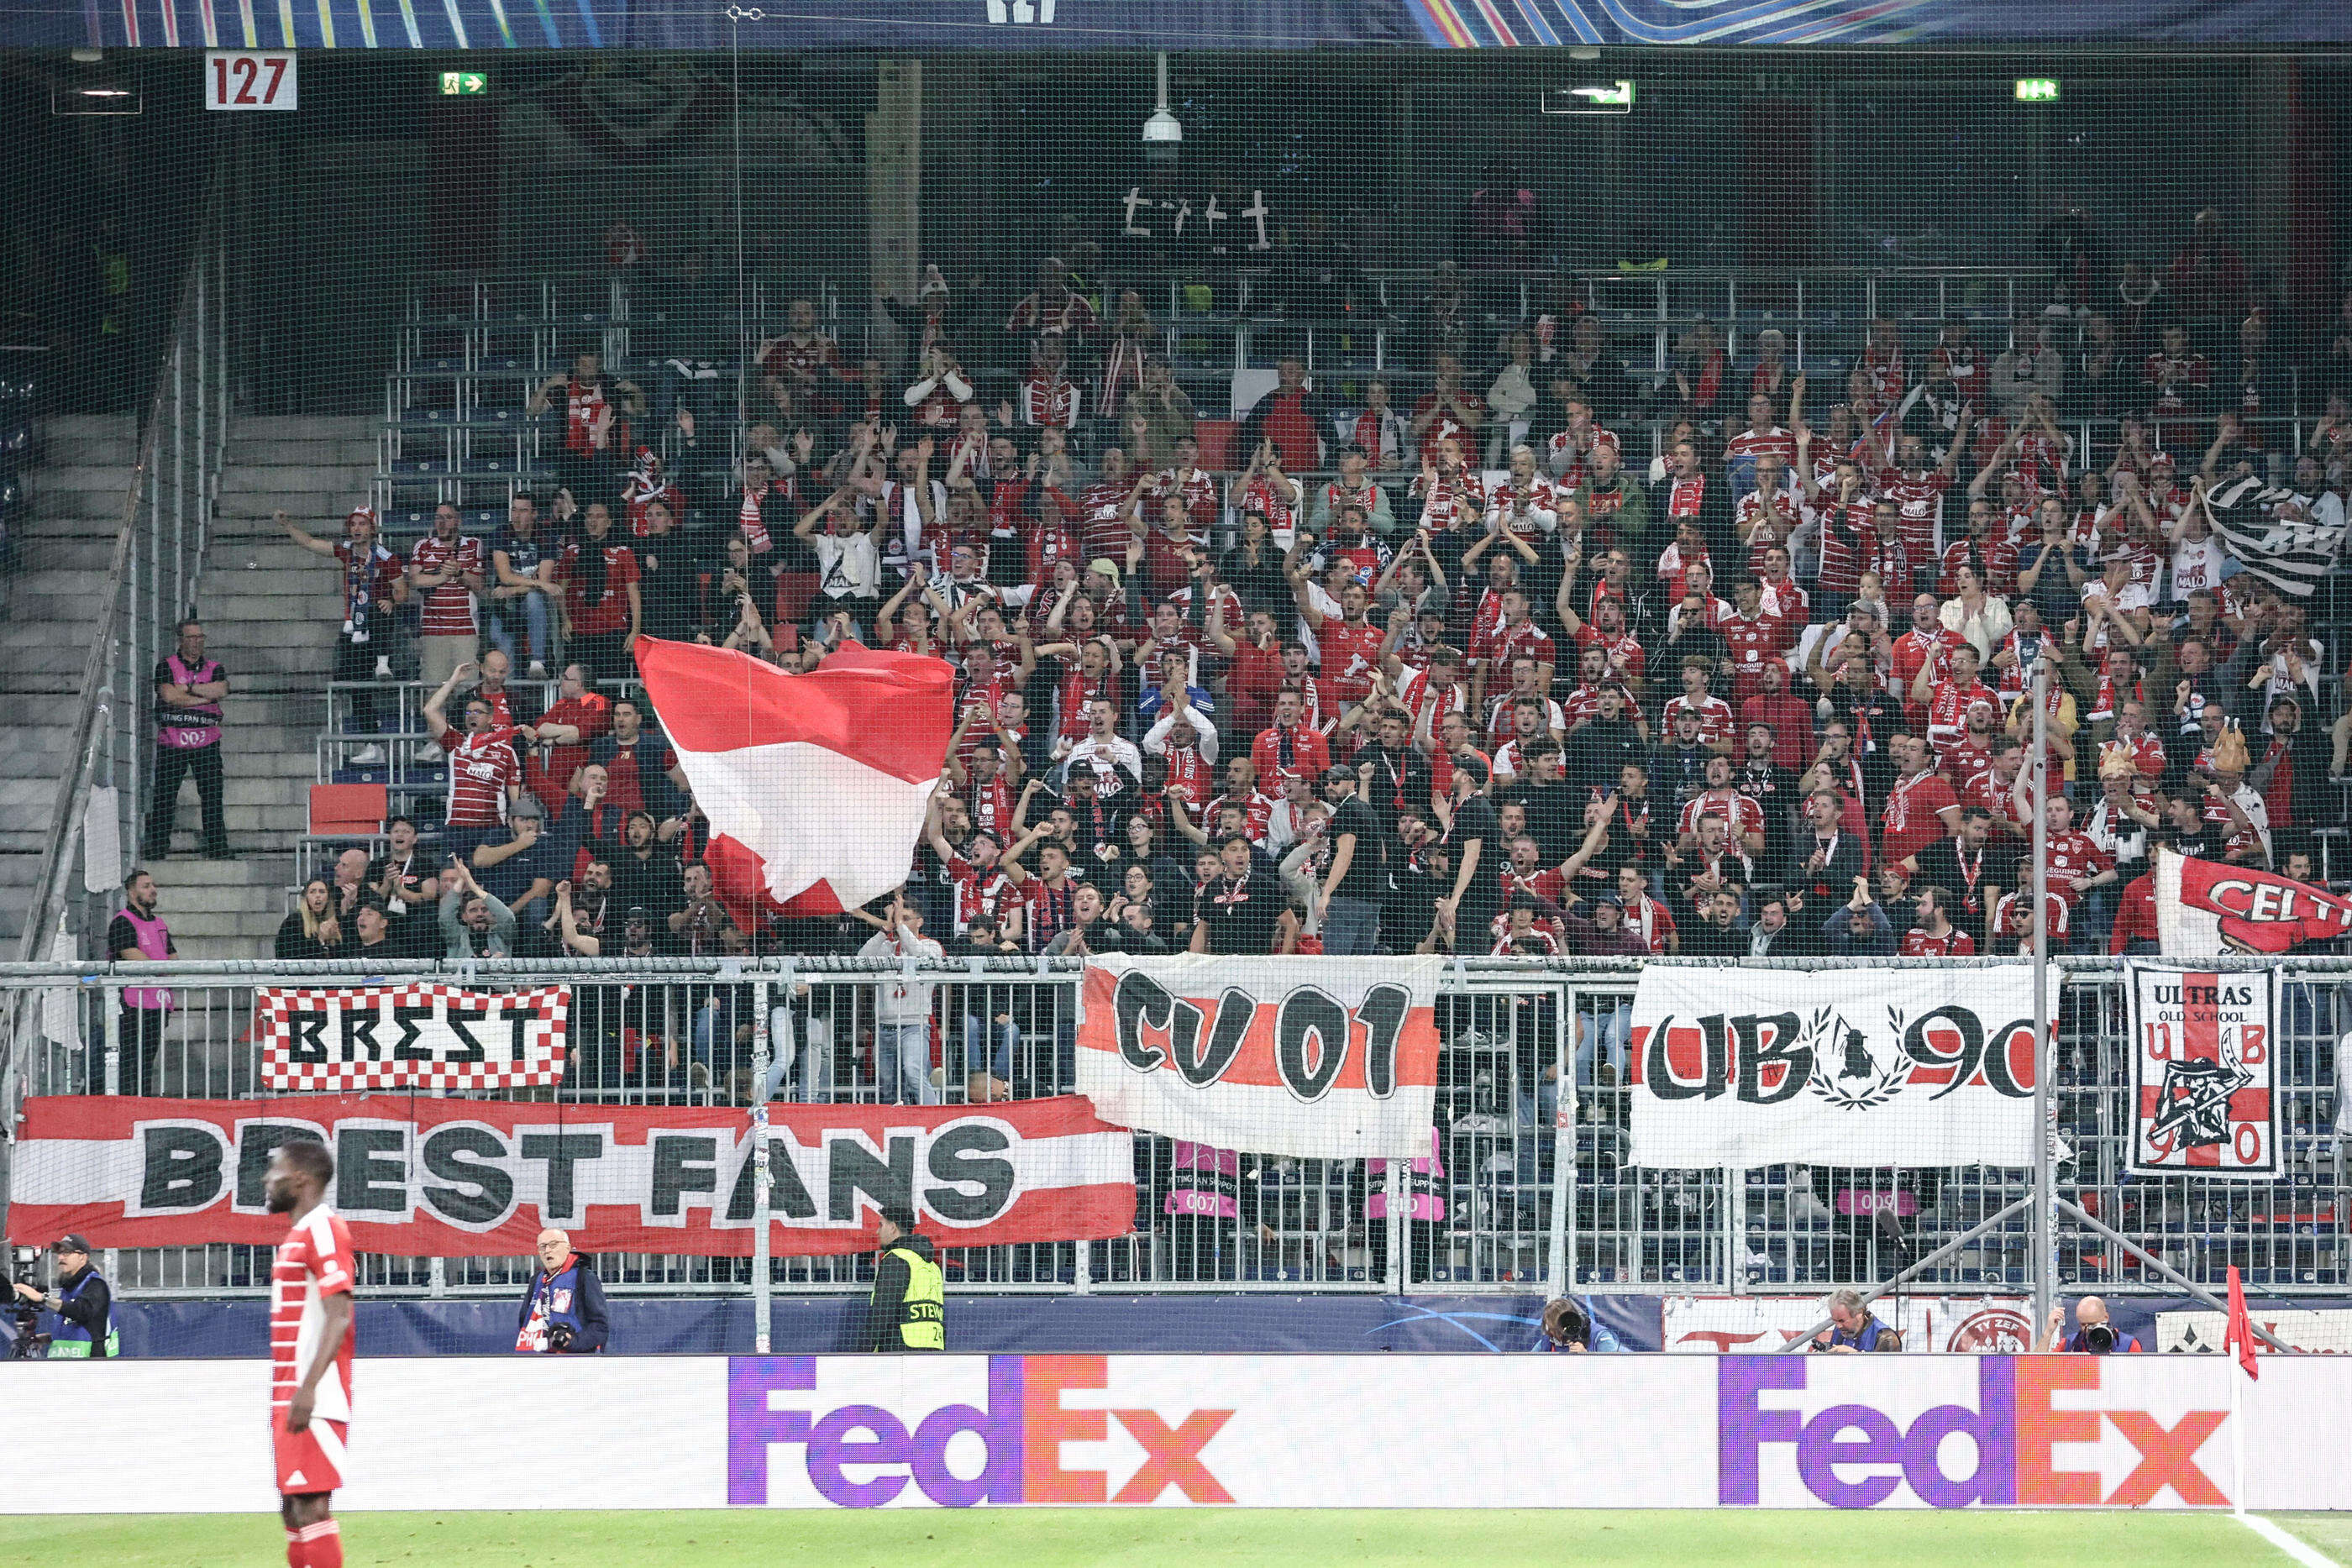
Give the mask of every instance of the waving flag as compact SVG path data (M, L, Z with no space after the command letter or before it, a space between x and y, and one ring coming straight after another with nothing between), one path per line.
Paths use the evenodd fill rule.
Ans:
M2205 493L2205 510L2224 549L2253 575L2288 595L2306 600L2329 570L2343 543L2345 524L2341 512L2284 489L2268 487L2258 478L2247 476L2223 482Z
M2248 1378L2259 1379L2259 1372L2255 1340L2245 1301L2242 1279L2237 1266L2230 1265L2227 1272L2228 1309L2224 1344L2225 1353L2233 1353Z
M2154 875L2159 950L2168 957L2211 956L2231 952L2284 954L2308 943L2322 943L2352 934L2352 901L2260 868L2182 856L2168 848L2158 848Z
M635 654L649 696L714 836L707 856L719 896L747 930L756 911L816 916L856 907L898 886L906 877L952 731L952 677L949 665L936 659L847 646L812 674L788 674L732 650L640 637Z

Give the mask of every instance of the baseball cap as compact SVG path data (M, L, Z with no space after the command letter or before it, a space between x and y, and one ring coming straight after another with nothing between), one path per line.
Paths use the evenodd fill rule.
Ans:
M535 797L526 794L521 799L511 803L507 810L509 821L523 819L544 820L543 809Z
M68 1233L58 1239L50 1248L51 1253L73 1251L88 1255L95 1250L85 1237L79 1233Z
M1097 558L1089 563L1088 570L1101 573L1108 577L1115 586L1121 582L1121 573L1118 566L1108 558Z
M1343 765L1335 764L1325 770L1321 781L1327 785L1339 781L1356 782L1358 776L1354 769Z
M1591 896L1584 901L1594 909L1601 908L1622 909L1621 900L1613 893L1601 893Z
M626 913L625 920L630 923L651 923L650 912L645 905L631 905Z

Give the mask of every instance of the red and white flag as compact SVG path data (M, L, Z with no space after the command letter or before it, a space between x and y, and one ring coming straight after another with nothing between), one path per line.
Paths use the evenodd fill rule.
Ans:
M2168 957L2209 957L2232 952L2277 954L2352 935L2352 901L2260 868L2182 856L2171 850L2159 847L2154 873L2158 931L2161 954Z
M640 637L635 653L649 697L714 835L707 855L719 895L747 930L756 911L816 917L856 907L898 887L907 876L953 728L952 671L940 660L845 645L812 674L789 674L733 650Z

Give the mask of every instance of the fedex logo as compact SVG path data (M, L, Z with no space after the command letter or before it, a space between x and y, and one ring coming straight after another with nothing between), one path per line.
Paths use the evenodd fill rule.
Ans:
M818 1396L819 1357L737 1357L729 1364L729 1504L763 1506L772 1500L772 1464L793 1462L817 1497L839 1507L869 1508L923 1500L942 1507L1023 1503L1153 1503L1171 1490L1194 1503L1233 1501L1202 1455L1234 1411L1195 1408L1172 1425L1151 1408L1120 1408L1087 1402L1084 1395L1108 1389L1108 1357L1083 1355L988 1356L983 1403L930 1402L916 1391L925 1381L944 1382L971 1364L971 1358L842 1358L829 1364L837 1380L845 1372L874 1387L889 1387L914 1396L889 1403L832 1403ZM1112 1422L1143 1452L1113 1489L1108 1469L1064 1467L1064 1444L1112 1446ZM779 1461L779 1448L798 1448L794 1460Z
M1905 1487L1918 1503L1943 1509L1979 1504L2145 1506L2168 1490L2181 1506L2226 1506L2228 1499L2196 1458L2228 1416L2225 1410L2186 1410L2168 1424L2143 1409L2099 1407L2104 1371L2126 1383L2132 1369L2093 1356L1980 1357L1970 1364L1940 1361L1868 1368L1873 1389L1885 1389L1891 1376L1917 1388L1927 1379L1967 1366L1976 1381L1973 1404L1926 1404L1929 1392L1910 1402L1916 1411L1906 1422L1874 1403L1829 1403L1803 1397L1813 1377L1827 1385L1845 1378L1801 1356L1726 1356L1718 1366L1718 1500L1724 1504L1800 1503L1810 1498L1838 1508L1869 1508L1887 1501ZM2093 1446L2093 1460L2118 1445L2132 1457L2111 1490L2105 1479L2116 1467L2084 1469L2080 1448L2063 1460L2055 1450L2062 1445ZM1781 1446L1792 1450L1796 1486L1789 1486Z

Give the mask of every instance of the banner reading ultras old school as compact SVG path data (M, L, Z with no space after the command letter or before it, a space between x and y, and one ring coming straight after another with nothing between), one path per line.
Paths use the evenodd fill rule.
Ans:
M2274 971L2213 972L2134 964L2129 967L2132 1136L2127 1169L2135 1176L2190 1172L2204 1176L2269 1181L2280 1176L2276 1072L2275 1006L2277 977Z
M2014 965L1960 969L1800 971L1652 966L1640 977L1632 1018L1632 1164L1643 1166L1700 1168L1810 1162L1853 1166L2031 1165L2034 1153L2032 967Z
M1433 1011L1434 987L1444 961L1436 958L1212 957L1134 958L1112 954L1089 962L1085 977L1083 1018L1077 1039L1076 1086L1108 1122L1214 1147L1311 1158L1413 1157L1428 1154L1438 1047Z
M405 1256L495 1256L528 1253L543 1226L559 1225L592 1239L594 1249L740 1257L752 1252L757 1189L745 1113L729 1108L625 1107L319 1095L276 1103L72 1097L31 1099L16 1156L9 1239L39 1246L77 1231L102 1248L279 1241L285 1221L266 1212L262 1178L275 1148L297 1138L324 1139L337 1158L331 1203L362 1250ZM781 1256L868 1250L879 1208L909 1203L934 1240L947 1247L1112 1238L1132 1228L1135 1195L1130 1134L1097 1119L1084 1099L1068 1096L983 1107L772 1106L769 1166L772 1249Z

